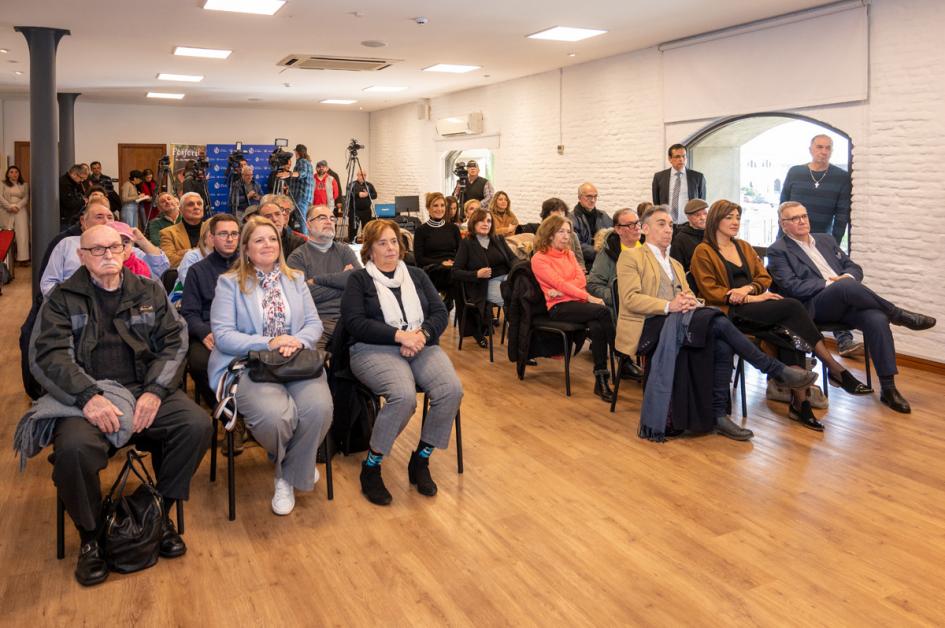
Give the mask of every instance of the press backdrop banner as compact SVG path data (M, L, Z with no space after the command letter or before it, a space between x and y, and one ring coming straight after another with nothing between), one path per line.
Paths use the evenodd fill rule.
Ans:
M235 144L207 144L206 153L209 164L208 173L208 185L210 208L209 214L225 212L230 213L229 200L229 190L226 174L229 155L235 150ZM243 144L242 152L246 159L248 164L254 167L254 177L263 193L268 193L266 186L271 169L267 161L274 147L270 145L253 145Z

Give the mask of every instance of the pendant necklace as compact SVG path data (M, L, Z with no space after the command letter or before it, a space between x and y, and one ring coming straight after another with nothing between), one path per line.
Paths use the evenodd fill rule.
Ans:
M812 180L814 184L815 189L819 188L821 181L826 177L829 170L829 165L827 170L824 171L823 175L818 179L814 177L813 172L809 166L808 167L809 173Z

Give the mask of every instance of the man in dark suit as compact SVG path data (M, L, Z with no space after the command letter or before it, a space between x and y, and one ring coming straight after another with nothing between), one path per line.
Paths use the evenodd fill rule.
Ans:
M898 412L911 413L910 405L896 389L894 378L897 372L894 343L889 323L915 330L929 329L937 323L934 318L903 309L884 299L862 284L863 271L839 246L832 236L825 234L811 235L807 209L798 202L788 201L779 206L779 219L784 235L768 248L768 267L780 294L798 299L806 305L814 321L821 324L845 324L862 331L881 383L881 402Z
M658 205L668 205L674 224L686 223L684 209L687 202L692 199L706 199L706 182L703 174L686 168L687 158L686 148L680 144L674 144L669 149L668 154L671 167L665 170L655 173L652 184L653 204Z

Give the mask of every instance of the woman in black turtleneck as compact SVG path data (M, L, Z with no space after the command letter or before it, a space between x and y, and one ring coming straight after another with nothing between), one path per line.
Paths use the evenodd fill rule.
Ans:
M448 311L452 303L451 290L451 269L462 239L458 226L445 220L446 204L444 195L438 192L426 194L426 206L429 218L427 222L417 228L414 238L414 252L417 266L424 269L439 292L446 295L446 302Z

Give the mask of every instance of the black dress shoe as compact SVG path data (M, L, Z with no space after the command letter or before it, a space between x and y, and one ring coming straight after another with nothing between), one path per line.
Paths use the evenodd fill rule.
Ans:
M408 477L411 484L416 485L419 493L428 496L434 496L437 492L437 486L432 479L429 469L429 458L422 457L415 450L411 455L408 465Z
M104 552L97 541L92 541L85 544L81 547L75 571L76 580L83 586L90 586L101 583L107 579L109 572L104 556Z
M911 407L909 403L899 392L894 386L881 389L880 401L892 409L897 412L906 414L911 413Z
M729 416L722 416L717 418L717 422L715 431L719 434L738 441L746 441L751 439L754 435L751 430L739 426L732 421Z
M849 370L844 370L838 378L832 373L828 373L828 378L831 385L841 388L849 394L860 395L873 393L873 389L856 379Z
M621 370L620 375L621 379L641 380L643 376L643 370L637 365L629 360L624 362L623 367Z
M360 478L362 492L369 501L377 505L387 505L391 503L392 497L384 484L381 474L381 469L380 465L374 466L369 466L363 463Z
M789 418L794 421L798 422L809 429L821 432L824 430L824 425L816 419L812 411L810 403L806 400L801 403L801 408L795 408L793 405L789 406Z
M896 325L906 327L913 330L924 330L935 326L936 322L935 318L906 310L899 308L890 318L890 322Z
M488 341L483 337L477 337L476 340L477 344L482 348L487 348L488 346Z
M175 558L181 556L186 553L186 545L169 518L165 518L159 552L161 557L168 558Z
M595 379L594 394L598 396L603 400L609 403L613 400L613 392L609 385L609 376L608 371L604 370L600 372L595 372Z

